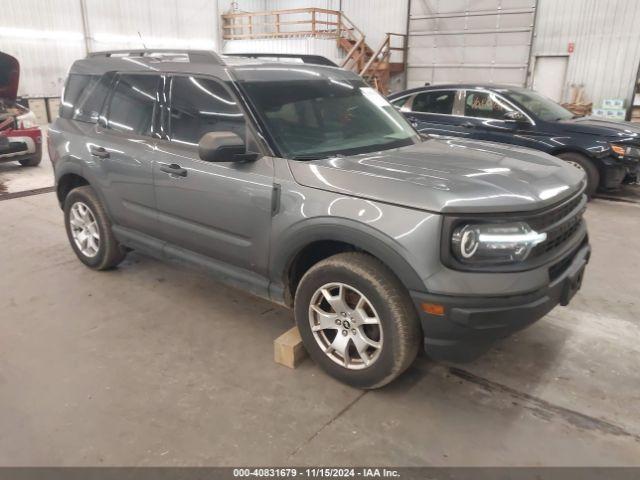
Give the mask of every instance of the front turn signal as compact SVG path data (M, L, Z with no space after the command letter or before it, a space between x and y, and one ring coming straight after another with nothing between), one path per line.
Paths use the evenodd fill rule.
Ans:
M422 307L423 311L429 314L440 316L444 316L445 310L444 306L439 304L427 303L422 303L421 307Z

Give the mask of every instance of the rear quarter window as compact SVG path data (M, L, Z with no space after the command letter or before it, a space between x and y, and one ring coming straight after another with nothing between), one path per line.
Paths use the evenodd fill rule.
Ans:
M88 89L92 89L96 82L99 80L99 76L71 74L68 78L63 93L63 97L60 106L59 116L65 118L72 118L75 109L82 94Z
M91 123L96 123L102 107L107 96L113 75L112 74L98 75L80 75L72 74L68 78L60 108L60 116L64 118L70 118L74 120Z

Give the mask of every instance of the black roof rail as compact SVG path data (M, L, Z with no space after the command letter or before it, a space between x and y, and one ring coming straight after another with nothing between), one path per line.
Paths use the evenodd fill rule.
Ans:
M190 62L196 63L213 63L223 65L224 63L218 54L214 52L205 50L164 49L134 49L130 50L117 50L93 52L89 53L87 57L106 57L104 58L123 56L147 57L155 55L171 55L180 54L188 56Z
M229 56L251 58L278 58L299 59L304 63L337 67L339 66L324 56L318 55L295 54L283 53L225 53L224 56Z

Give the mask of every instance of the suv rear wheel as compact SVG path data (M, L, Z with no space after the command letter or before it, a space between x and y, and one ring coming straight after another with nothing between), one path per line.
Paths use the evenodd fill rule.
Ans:
M416 357L421 339L420 327L416 312L407 292L390 270L373 257L363 253L350 252L338 254L319 262L306 272L300 282L295 299L295 317L303 342L313 360L336 379L358 388L372 389L380 387L390 382L406 370Z
M89 186L82 186L74 189L67 195L64 205L64 215L65 225L70 244L78 257L85 265L97 270L104 270L115 267L124 259L126 252L117 241L111 230L111 223L94 190Z

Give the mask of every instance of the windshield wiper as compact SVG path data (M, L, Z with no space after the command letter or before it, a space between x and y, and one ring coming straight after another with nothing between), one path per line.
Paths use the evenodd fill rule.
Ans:
M310 154L306 155L298 155L291 157L291 159L296 160L316 160L321 159L328 158L329 155L315 155Z
M296 160L314 160L330 158L341 158L345 155L337 153L334 154L327 153L323 154L307 154L297 155L290 158Z

